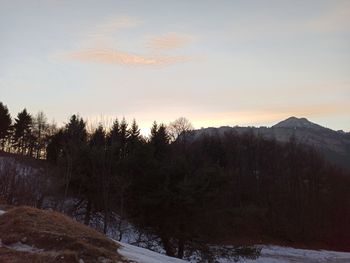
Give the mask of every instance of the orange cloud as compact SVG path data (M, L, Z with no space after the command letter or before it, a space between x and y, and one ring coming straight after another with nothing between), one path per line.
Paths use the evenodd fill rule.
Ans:
M80 61L93 62L103 63L108 64L135 65L150 66L164 66L176 63L183 62L190 60L190 57L178 56L148 56L132 54L131 53L118 51L107 49L101 50L95 49L93 50L79 51L71 53L67 55L68 58Z
M91 37L103 37L109 35L114 32L121 29L130 28L138 26L142 24L142 22L138 19L133 17L125 16L121 16L119 17L109 18L104 20L104 21L94 27L89 35Z
M163 50L179 48L183 47L187 45L191 42L192 42L194 38L190 36L186 35L182 35L175 33L171 33L156 37L149 39L147 46L154 49Z

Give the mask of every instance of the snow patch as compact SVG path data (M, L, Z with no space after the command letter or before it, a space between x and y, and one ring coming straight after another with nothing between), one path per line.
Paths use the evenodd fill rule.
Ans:
M242 259L238 260L238 263L296 263L294 262L303 263L350 263L350 252L341 252L321 250L314 250L298 249L287 247L263 245L264 246L258 246L262 248L260 257L254 260L248 259ZM118 252L127 259L138 263L182 263L189 262L182 260L166 256L146 249L123 243L117 242L120 246ZM233 260L221 258L216 262L221 263L232 263ZM190 261L194 263L198 261L194 260Z
M152 251L142 248L123 243L117 242L120 246L118 250L119 253L128 260L131 260L132 262L143 263L182 263L189 262L175 258L169 257Z
M252 263L290 263L294 262L305 263L327 262L334 263L346 263L350 262L350 253L346 252L340 252L321 250L315 250L297 249L289 247L273 246L262 246L261 254L259 258L255 260L242 260L237 262ZM229 263L223 259L218 262L223 263Z
M44 251L45 250L41 249L25 244L21 243L22 242L18 242L10 245L4 245L4 247L10 249L22 252L35 253L40 253Z

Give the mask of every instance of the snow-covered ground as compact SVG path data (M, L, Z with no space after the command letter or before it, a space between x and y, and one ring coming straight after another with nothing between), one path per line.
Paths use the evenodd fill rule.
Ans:
M39 170L28 165L22 163L17 160L13 157L4 156L0 156L0 171L3 171L7 169L13 169L15 170L17 175L22 176L29 176L37 174L39 171Z
M44 251L45 250L41 249L36 248L36 247L21 243L22 242L18 242L10 245L1 245L4 247L13 250L22 252L35 253L40 253Z
M294 262L305 263L318 263L323 262L346 263L350 263L350 253L320 250L315 250L297 249L288 247L272 246L263 246L262 248L260 257L256 260L251 260L241 261L239 262L252 263L290 263ZM229 263L223 260L219 263Z
M296 249L288 247L272 246L263 245L262 248L260 257L255 260L247 260L241 259L238 263L290 263L294 262L303 263L324 263L328 262L333 263L350 263L350 253L320 250L314 250ZM130 261L140 263L185 263L186 261L174 258L168 257L166 255L157 253L147 249L131 245L126 243L137 243L136 240L142 247L142 240L133 226L127 222L123 222L122 228L123 232L123 236L122 241L125 243L119 243L121 246L118 252ZM16 172L22 176L26 177L38 171L37 170L17 163L13 158L5 157L0 157L0 171L7 168L7 165L14 165ZM14 250L35 253L39 253L43 251L39 248L37 248L18 242L6 247ZM222 258L217 260L220 263L230 263L233 261ZM115 238L119 234L108 231L110 237ZM154 246L151 248L164 253L161 247ZM6 212L1 210L0 210L0 216ZM101 219L97 217L95 221L101 221ZM4 245L1 244L1 235L0 238L0 247ZM197 261L192 261L190 262L194 263Z
M119 243L121 247L117 251L125 258L132 261L132 262L143 263L184 263L188 261L186 261L170 257L154 252L150 250L123 243Z
M296 249L288 247L272 246L262 246L261 255L257 260L248 260L242 259L237 262L242 263L327 263L350 263L350 253L320 250L314 250ZM118 243L122 246L118 251L121 255L133 262L142 263L184 263L189 261L180 260L173 258L142 248L123 243ZM222 260L218 260L219 263L232 263L232 260L220 259Z
M262 249L260 257L255 260L247 260L241 259L238 263L305 263L350 263L350 253L321 250L315 250L297 249L288 247L274 246L266 246L261 246ZM132 262L141 263L184 263L189 261L172 258L165 255L154 252L150 250L115 241L120 245L118 252L127 259ZM31 253L40 253L44 250L30 246L29 246L20 242L18 242L9 246L3 246L18 251L25 251ZM218 263L232 263L232 260L220 259L219 258ZM0 211L0 216L7 212L0 210ZM0 239L0 247L4 245L1 244L1 236ZM191 262L195 263L195 261Z

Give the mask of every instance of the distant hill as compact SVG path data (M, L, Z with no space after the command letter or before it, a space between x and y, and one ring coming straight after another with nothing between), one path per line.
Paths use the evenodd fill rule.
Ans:
M291 117L287 119L280 122L273 126L273 128L291 128L295 129L298 128L302 128L318 130L327 129L323 127L310 121L305 118L304 118Z
M216 136L214 135L222 136L227 132L237 132L239 135L249 131L269 139L275 139L280 142L287 142L293 135L298 142L313 147L328 159L332 163L343 168L350 169L350 134L342 131L336 131L322 126L312 122L304 118L291 117L282 121L271 127L241 127L237 126L233 127L226 126L218 128L205 128L194 131L194 139L204 135Z

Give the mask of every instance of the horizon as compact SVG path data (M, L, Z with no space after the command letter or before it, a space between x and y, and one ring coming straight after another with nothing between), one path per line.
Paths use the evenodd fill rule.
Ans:
M182 116L188 118L195 128L229 126L271 126L292 116L304 117L313 122L335 130L350 131L350 1L305 1L299 4L292 1L223 1L219 3L212 1L191 1L167 2L154 0L148 2L98 1L46 1L2 0L0 14L0 34L2 38L0 46L0 101L7 105L13 119L24 107L33 115L42 110L50 121L54 119L60 127L67 122L70 116L77 113L91 124L124 117L130 122L135 117L144 135L148 134L153 121L166 124Z
M173 121L177 120L175 119L170 121L166 123L155 119L149 127L141 127L138 122L136 118L127 119L123 116L119 117L118 116L114 117L110 116L111 117L100 116L99 118L91 119L85 117L78 113L74 113L68 117L67 120L60 123L57 123L54 118L51 120L48 119L48 123L57 125L57 128L61 128L69 122L69 118L73 115L75 115L81 118L85 121L87 128L89 132L93 132L100 124L108 131L111 127L114 122L117 118L119 122L123 119L125 119L129 127L134 119L139 126L141 134L146 137L150 135L151 125L155 122L158 124L164 124L167 126ZM227 125L205 126L197 127L193 125L192 121L185 116L178 116L183 117L187 119L193 126L194 130L206 129L206 128L237 127L247 127L260 128L265 127L270 128L279 123L287 120L291 118L295 118L299 120L306 119L307 121L335 131L341 131L349 133L350 130L340 129L335 129L322 124L323 123L318 123L303 116L292 116L272 122L267 125L242 125L238 123L233 125ZM13 122L17 115L13 115L9 109L9 111ZM27 108L22 108L27 110L30 115L35 116L35 113L29 112ZM47 118L45 111L39 110L44 113ZM5 103L4 104L5 106L9 106Z

